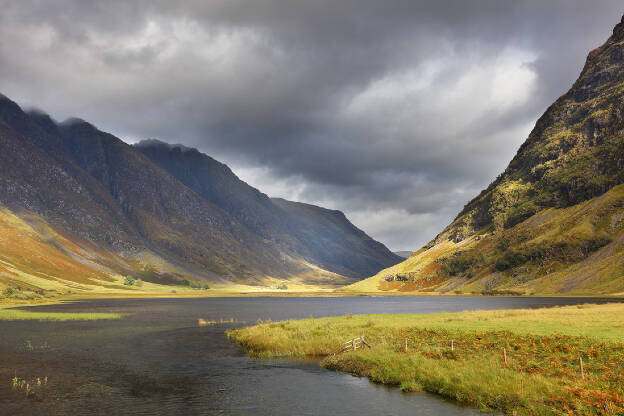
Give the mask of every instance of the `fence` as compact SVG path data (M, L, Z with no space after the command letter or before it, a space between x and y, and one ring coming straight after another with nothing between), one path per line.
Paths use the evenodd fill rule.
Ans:
M365 347L372 349L373 347L365 339L363 334L361 336L345 341L342 346L330 355L334 355L345 352L356 351ZM462 344L455 341L456 340L451 340L447 346L437 343L418 342L419 345L422 345L446 348L450 347L450 351L454 352L458 346L461 348ZM506 367L508 364L508 355L507 348L504 346L500 352L502 356L502 361ZM580 373L581 379L585 379L585 373L584 368L583 359L580 355L578 362L580 369ZM408 338L405 338L404 349L405 353L409 352ZM533 354L520 353L514 352L514 355L532 356Z
M346 341L345 341L340 349L336 350L332 355L339 353L351 351L355 351L364 347L372 349L373 348L365 339L363 335Z
M429 343L421 341L417 341L417 346L421 346L434 347L443 350L450 347L450 351L454 352L459 344L461 349L462 343L459 343L452 339L449 344L433 343ZM540 354L530 353L525 353L513 352L513 354L508 354L507 348L505 347L500 350L502 361L506 367L508 364L508 355L512 355L517 357L521 356L526 357L533 357L538 358ZM585 380L584 362L581 354L579 354L578 359L580 374L581 379ZM408 343L408 338L405 338L404 350L406 354L409 352ZM415 351L418 349L414 349Z

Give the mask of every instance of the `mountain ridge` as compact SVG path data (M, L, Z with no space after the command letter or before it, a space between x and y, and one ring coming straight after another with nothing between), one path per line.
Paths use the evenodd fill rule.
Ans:
M0 223L5 240L20 241L21 252L17 247L0 246L0 287L20 285L35 290L41 286L60 287L55 282L61 275L67 281L80 282L82 289L129 274L156 283L202 280L263 285L278 279L293 279L333 285L364 277L375 267L379 270L398 261L383 245L376 246L376 251L361 251L369 243L365 234L349 239L349 250L340 251L343 258L325 258L305 248L315 242L298 241L297 250L285 243L293 239L280 221L281 211L268 222L263 219L256 224L245 220L254 217L256 205L244 204L246 196L238 194L243 190L272 208L276 205L265 195L239 180L227 166L194 149L184 148L184 154L209 161L219 168L200 179L206 182L217 182L210 174L229 179L211 199L199 182L187 185L174 174L155 163L139 149L81 119L71 119L58 123L40 110L25 112L6 96L0 96L0 142L2 150L0 173L0 205L6 220ZM84 276L69 275L60 267L52 266L47 256L57 258L75 272L82 264ZM39 260L29 259L28 246L39 247ZM372 256L375 261L361 263L348 257ZM352 233L344 216L345 225L340 231ZM181 146L170 146L180 152ZM237 180L237 187L229 188Z
M269 239L285 252L299 256L332 272L348 276L354 276L352 270L360 271L361 275L366 275L368 270L380 269L384 263L395 263L401 260L379 243L375 244L371 238L348 221L344 213L308 204L290 201L279 198L271 198L238 178L228 166L194 149L152 140L138 143L134 146L156 164L205 198L233 215L236 219L263 238ZM316 218L311 223L311 217Z

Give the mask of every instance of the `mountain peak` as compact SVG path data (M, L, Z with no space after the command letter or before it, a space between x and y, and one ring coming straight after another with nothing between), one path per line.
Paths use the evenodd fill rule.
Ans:
M95 129L95 127L90 123L81 118L75 117L71 117L67 119L66 119L60 123L61 126L66 127L83 126L87 126L91 127Z
M178 149L183 152L193 152L191 151L199 152L197 148L188 147L182 144L173 144L162 141L154 138L144 139L133 145L137 148L164 148L170 150Z
M613 32L614 35L620 34L621 35L624 31L624 15L623 15L621 20L620 23L615 26Z
M6 96L4 94L0 93L0 109L3 113L8 111L12 113L23 113L23 111L19 105L15 102Z
M56 125L60 124L54 120L49 114L44 111L37 108L31 108L26 111L26 112L29 116L38 120L45 120L46 123L51 123L55 125Z

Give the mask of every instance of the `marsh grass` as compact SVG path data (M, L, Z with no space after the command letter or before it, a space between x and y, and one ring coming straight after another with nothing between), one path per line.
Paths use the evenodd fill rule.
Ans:
M50 312L38 312L26 310L16 309L19 306L0 306L0 320L16 321L17 320L39 320L62 321L72 321L79 320L84 321L106 319L118 319L124 316L123 314L115 313L72 313ZM26 305L21 305L22 307Z
M228 335L255 357L325 357L321 364L327 368L369 378L375 382L396 385L407 391L430 391L481 409L493 409L514 415L541 415L562 414L623 415L624 375L620 369L624 367L624 325L621 320L624 313L624 304L607 304L528 310L488 311L418 315L365 315L277 322L229 331ZM374 349L331 355L346 340L363 334ZM585 379L580 378L579 357L584 357ZM507 351L508 364L503 362L503 347Z
M48 377L36 377L30 380L14 376L10 382L12 390L25 394L28 397L42 392L48 385Z

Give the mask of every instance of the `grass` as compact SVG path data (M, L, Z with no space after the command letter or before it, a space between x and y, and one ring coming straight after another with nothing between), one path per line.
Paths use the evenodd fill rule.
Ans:
M620 370L624 365L624 325L621 320L624 304L588 305L529 310L487 311L417 315L362 315L267 323L231 331L227 334L252 355L258 357L325 357L320 364L327 368L369 378L375 382L396 385L407 391L429 391L484 410L496 410L512 415L554 415L563 414L618 415L624 413L624 375ZM345 340L363 335L374 348L332 355ZM579 358L583 358L585 379L581 379ZM503 348L507 354L507 365L503 357Z
M33 320L62 321L74 321L78 320L85 321L108 319L118 319L124 316L123 314L113 313L71 313L49 312L38 312L26 310L16 309L16 306L0 306L0 321ZM28 305L20 305L20 307L26 306Z
M391 292L432 293L443 294L458 292L465 294L478 294L492 290L517 292L524 295L617 296L624 294L624 269L621 261L624 251L624 185L617 185L602 195L572 206L545 209L514 225L497 231L483 230L477 234L458 242L443 239L436 245L419 251L403 262L381 271L377 275L343 288L342 291L387 293ZM396 275L407 276L411 274L418 278L413 282L386 281L387 277Z
M46 388L48 384L48 377L37 377L30 380L31 381L15 376L11 380L10 384L13 390L18 391L24 393L27 397L36 394Z

